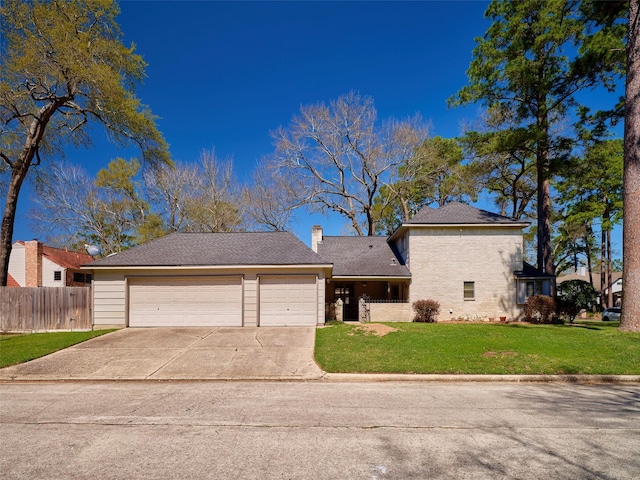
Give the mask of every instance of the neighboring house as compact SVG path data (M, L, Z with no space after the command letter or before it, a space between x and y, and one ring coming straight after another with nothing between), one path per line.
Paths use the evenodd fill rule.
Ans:
M523 260L523 229L528 223L514 220L460 203L451 203L437 209L425 207L388 237L323 236L321 226L313 226L311 249L289 232L221 233L175 233L83 266L93 272L93 321L96 328L160 326L270 326L323 324L338 299L342 300L345 321L360 319L359 300L365 298L364 311L372 321L410 321L414 315L410 303L420 299L434 299L442 305L438 320L519 318L527 296L549 292L553 277L540 274Z
M91 285L92 275L86 271L81 269L82 265L94 260L92 256L82 253L59 249L44 245L38 241L17 241L13 243L9 261L8 278L7 286L24 287L55 287L70 286L87 287Z
M357 319L357 310L350 306L363 294L372 299L368 304L371 320L412 320L413 314L410 304L419 299L433 299L440 303L439 320L466 319L484 319L504 317L515 319L521 315L521 307L530 295L550 292L552 276L538 274L534 268L523 261L523 229L530 224L484 211L457 201L436 209L424 207L409 221L404 223L389 237L323 237L319 227L315 227L312 236L312 247L327 260L335 264L327 293L327 303L342 297L345 304L345 320Z
M165 326L256 326L315 325L324 323L325 293L326 278L331 273L331 265L289 232L256 232L252 233L175 233L102 259L85 266L94 272L93 295L93 320L95 328Z
M614 305L619 306L622 300L622 294L623 290L622 281L623 272L612 272L612 285L605 287L605 295L608 295L609 288L611 288L613 295ZM574 273L563 275L557 277L557 283L560 284L569 280L581 280L589 282L589 275L584 271L584 267L580 267L580 271ZM601 278L599 273L592 273L593 282L593 286L597 294L597 304L600 305L600 283Z

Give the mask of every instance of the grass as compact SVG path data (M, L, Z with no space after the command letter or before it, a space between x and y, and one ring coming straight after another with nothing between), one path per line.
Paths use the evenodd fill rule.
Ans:
M14 335L0 335L0 368L25 362L54 352L115 330L97 330L95 331L38 333Z
M360 373L501 374L640 374L640 333L619 332L617 322L581 322L573 325L539 325L517 324L494 325L480 324L461 324L387 323L398 331L381 336L363 332L357 325L339 324L317 330L315 357L326 372Z

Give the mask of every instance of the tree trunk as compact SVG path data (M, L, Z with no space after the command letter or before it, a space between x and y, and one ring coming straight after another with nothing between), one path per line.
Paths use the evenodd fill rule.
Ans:
M550 183L547 177L547 171L546 160L539 161L538 172L538 204L537 208L538 226L538 237L537 256L538 268L540 272L553 275L555 274L555 270L553 262L551 242L551 227L550 223L551 209Z
M21 187L39 147L51 116L68 100L73 98L62 97L42 107L31 123L25 143L19 157L11 165L12 174L8 190L5 209L3 214L2 227L0 235L0 286L7 286L9 260L12 247L13 233L18 198Z
M600 267L600 289L599 287L600 303L601 307L603 310L608 307L607 300L605 296L606 272L606 230L601 226L601 244Z
M607 288L607 303L608 307L614 306L613 298L612 283L612 264L611 233L611 229L608 229L606 241L607 245Z
M629 15L627 53L627 67L624 140L624 175L623 210L624 214L623 237L623 293L622 313L620 326L621 330L640 332L640 273L640 113L640 0L630 0L629 5Z
M587 259L587 266L590 284L593 286L594 282L593 281L593 271L592 260L591 255L592 255L590 242L593 235L592 228L590 224L587 227L587 233L585 236L585 251Z

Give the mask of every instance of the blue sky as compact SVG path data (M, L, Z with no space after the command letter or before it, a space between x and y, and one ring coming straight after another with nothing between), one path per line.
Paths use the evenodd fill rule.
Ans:
M476 118L477 108L447 109L446 100L467 82L466 71L475 45L474 38L483 35L489 24L483 15L488 1L352 2L312 2L122 1L119 22L127 44L132 42L148 64L146 81L137 88L137 94L159 118L158 124L170 146L172 158L185 162L196 161L203 149L214 149L220 158L233 158L236 175L242 180L262 157L274 151L269 131L286 124L302 105L331 100L352 90L374 98L379 118L404 117L419 113L432 124L432 135L451 137L460 134L462 124ZM119 149L106 141L104 135L98 131L93 149L67 150L67 160L81 165L93 174L117 156L136 156L136 151ZM344 222L340 217L305 216L294 225L293 231L308 244L311 224L322 223L327 234L342 234ZM28 184L20 199L13 240L34 238L26 214L32 206Z

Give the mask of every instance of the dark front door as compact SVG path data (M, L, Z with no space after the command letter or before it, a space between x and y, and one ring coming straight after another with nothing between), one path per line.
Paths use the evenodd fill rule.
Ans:
M341 282L335 284L334 297L335 300L340 299L343 301L344 307L344 320L358 320L358 306L355 300L354 289L354 282Z

